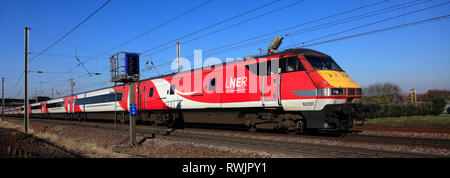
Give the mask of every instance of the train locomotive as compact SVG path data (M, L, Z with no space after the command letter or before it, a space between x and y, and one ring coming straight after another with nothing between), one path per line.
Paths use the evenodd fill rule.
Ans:
M259 129L270 129L281 130L291 134L303 133L307 131L345 131L356 125L363 125L365 121L360 105L362 91L360 86L349 77L330 56L314 50L301 48L294 48L259 56L253 56L231 62L213 65L172 74L141 80L133 84L126 84L80 93L74 95L31 104L29 110L31 117L78 119L78 120L128 118L130 92L135 92L138 115L138 120L160 125L167 125L172 127L182 124L220 124L246 128L252 131ZM23 115L23 106L6 110L6 114L18 116Z

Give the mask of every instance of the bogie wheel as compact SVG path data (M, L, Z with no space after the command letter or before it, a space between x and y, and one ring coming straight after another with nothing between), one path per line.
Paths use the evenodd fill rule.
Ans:
M291 120L291 127L286 129L287 130L285 130L287 134L292 135L296 135L304 133L304 123L303 121L299 119L300 120Z
M252 133L257 132L257 128L253 125L251 126L249 126L248 131Z

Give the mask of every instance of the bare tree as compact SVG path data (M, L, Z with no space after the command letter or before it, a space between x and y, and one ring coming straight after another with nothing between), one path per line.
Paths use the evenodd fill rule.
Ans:
M391 99L396 100L399 96L401 92L401 88L399 85L389 82L385 82L387 83L375 83L363 88L363 96L370 97L372 97L379 96L383 94Z

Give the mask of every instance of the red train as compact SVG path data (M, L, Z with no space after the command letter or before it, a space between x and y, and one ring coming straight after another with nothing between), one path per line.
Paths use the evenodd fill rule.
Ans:
M244 126L251 130L260 129L275 129L284 130L289 133L299 133L309 130L339 131L348 129L355 125L364 123L359 106L362 92L360 87L340 68L330 56L313 50L298 48L275 53L268 55L239 60L231 63L224 63L144 80L135 83L135 93L138 112L138 120L148 121L152 123L173 125L180 123L225 124ZM29 105L31 117L65 118L80 119L114 119L114 113L120 118L127 118L129 107L129 84L106 88ZM23 107L8 109L6 114L13 115L22 115Z

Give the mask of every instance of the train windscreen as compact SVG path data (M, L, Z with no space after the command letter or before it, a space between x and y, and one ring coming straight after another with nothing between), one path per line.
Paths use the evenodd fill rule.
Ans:
M317 70L333 70L342 71L342 69L336 64L334 60L329 57L315 56L305 56L305 57L312 66Z

